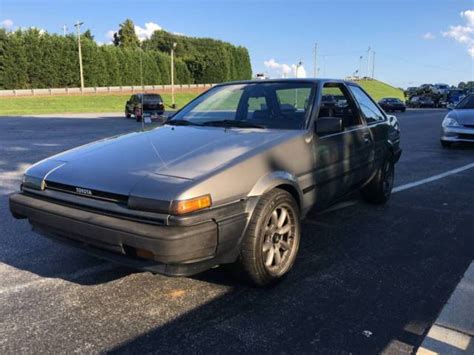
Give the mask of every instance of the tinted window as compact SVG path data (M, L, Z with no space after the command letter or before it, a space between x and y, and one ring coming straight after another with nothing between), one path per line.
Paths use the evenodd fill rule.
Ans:
M154 94L145 94L143 100L146 102L162 102L162 99L160 95Z
M368 123L380 121L385 119L384 115L381 111L367 94L358 87L350 85L349 87L360 107Z
M470 96L466 96L456 107L456 109L474 109L474 95L468 95Z

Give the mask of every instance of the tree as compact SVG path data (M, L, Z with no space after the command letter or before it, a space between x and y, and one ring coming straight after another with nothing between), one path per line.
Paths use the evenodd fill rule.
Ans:
M113 43L114 41L115 46L119 46L123 48L136 48L140 46L140 42L135 32L134 24L132 20L128 19L121 24L120 23L120 28L118 32L114 33L114 38Z
M82 37L86 38L90 40L94 40L94 37L90 29L87 29L82 35Z
M466 83L465 82L461 82L458 84L458 88L460 89L464 89L466 87Z

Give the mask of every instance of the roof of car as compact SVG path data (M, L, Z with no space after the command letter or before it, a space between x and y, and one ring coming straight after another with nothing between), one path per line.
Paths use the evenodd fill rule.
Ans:
M312 83L316 84L329 82L334 83L344 83L346 84L359 85L355 82L338 79L314 78L279 78L281 79L276 79L254 80L247 80L233 81L217 84L218 86L222 85L237 84L255 84L276 83Z

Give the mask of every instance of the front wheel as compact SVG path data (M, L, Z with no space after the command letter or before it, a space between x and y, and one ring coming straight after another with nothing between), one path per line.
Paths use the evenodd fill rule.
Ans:
M370 203L379 204L383 204L387 202L390 198L393 186L394 178L394 165L393 160L391 156L388 156L385 160L372 179L362 190L362 195L365 200Z
M295 261L300 241L300 222L299 209L295 200L289 192L279 189L275 189L262 196L254 212L241 245L240 257L237 263L239 274L252 284L258 286L265 286L277 282L289 272Z

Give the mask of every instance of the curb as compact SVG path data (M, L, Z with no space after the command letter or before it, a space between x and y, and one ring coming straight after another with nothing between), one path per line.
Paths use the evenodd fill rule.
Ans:
M416 355L449 354L474 354L474 260L470 265L459 283L442 310L436 321L430 329L418 350Z

